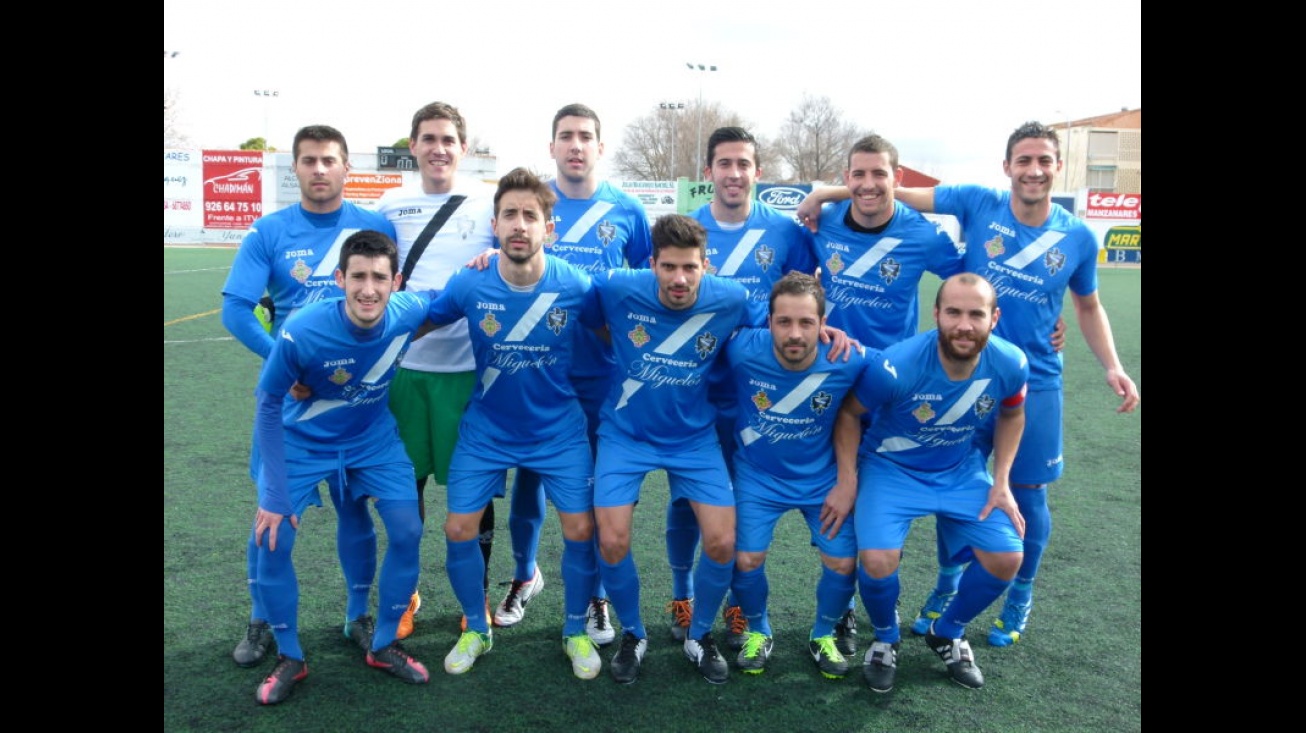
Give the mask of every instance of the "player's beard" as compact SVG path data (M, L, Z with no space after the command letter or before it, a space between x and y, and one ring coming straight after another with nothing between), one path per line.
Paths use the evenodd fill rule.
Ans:
M941 331L939 337L940 348L948 359L958 362L974 361L986 346L989 337L988 333L972 332L966 335L964 339L972 342L973 346L969 350L963 351L954 345L954 341L963 339L959 334L946 334Z

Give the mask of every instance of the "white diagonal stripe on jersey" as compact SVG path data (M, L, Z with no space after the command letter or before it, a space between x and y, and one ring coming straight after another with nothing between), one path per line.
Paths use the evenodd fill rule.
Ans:
M318 278L332 276L339 263L339 253L345 239L360 230L356 228L348 228L341 230L329 249L323 256L311 277Z
M859 278L877 264L903 241L893 237L883 237L873 247L851 264L843 275L850 278Z
M1051 248L1065 237L1065 233L1057 231L1046 231L1040 237L1006 260L1003 264L1016 269L1022 269L1030 263L1041 257Z
M324 399L315 401L301 414L297 421L305 421L313 418L330 410L349 404L347 400L326 400Z
M405 333L394 337L388 347L364 376L361 381L365 384L374 384L379 381L389 369L404 346L410 334Z
M750 445L762 436L751 427L747 427L739 433L744 446L746 447Z
M559 241L567 243L574 243L579 241L605 214L613 208L614 203L600 201L594 203L581 218L576 221L567 231Z
M770 407L768 411L777 414L788 414L808 400L812 394L829 376L828 371L809 375L783 398Z
M949 425L954 423L973 407L975 402L987 387L991 379L980 379L973 382L966 391L934 424L939 425Z
M877 453L906 451L920 446L919 444L909 438L901 437L892 437L884 440L876 450Z
M483 394L489 391L495 381L501 372L496 367L487 367L481 378L482 390Z
M615 409L619 410L626 406L630 397L645 384L641 381L633 379L626 379L622 384L622 392Z
M724 262L718 269L717 274L728 277L734 277L746 259L750 255L765 232L765 229L749 229L741 238Z
M544 317L548 309L557 299L559 293L541 293L528 310L524 313L505 338L505 342L515 342L524 340L538 323L540 319Z
M654 349L654 353L663 354L673 354L700 330L716 314L713 312L694 315L671 334L658 346Z

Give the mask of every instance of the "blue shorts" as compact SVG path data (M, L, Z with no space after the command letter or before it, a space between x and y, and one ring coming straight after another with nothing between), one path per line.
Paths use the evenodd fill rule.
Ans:
M610 507L632 505L638 502L640 490L646 473L663 468L667 474L671 502L684 499L714 506L735 506L733 489L718 443L708 438L700 447L664 451L648 443L631 439L610 429L600 431L595 470L594 507Z
M593 459L589 443L583 431L533 443L519 442L510 445L495 439L464 421L451 459L447 489L447 505L449 513L473 513L484 509L495 496L504 497L508 469L515 467L529 469L538 475L546 496L561 513L587 513L593 508Z
M1063 411L1064 395L1061 389L1028 391L1025 401L1025 425L1020 444L1010 474L1011 484L1037 485L1052 483L1060 478L1064 470L1063 453ZM992 451L993 432L996 421L990 421L984 430L977 433L975 442L987 460Z
M967 460L955 469L941 472L922 472L908 470L888 460L874 457L861 461L859 468L859 491L854 512L856 539L859 550L902 549L913 519L932 514L936 516L937 532L948 555L957 565L971 558L970 548L993 552L1023 552L1023 542L1006 513L995 508L983 522L977 517L987 503L992 481L977 454L972 454L973 460Z
M309 505L323 506L317 485L327 479L332 491L339 491L341 500L357 500L368 496L379 499L417 500L415 472L403 444L396 434L392 440L370 444L356 449L323 451L306 449L288 443L285 447L288 492L294 514L300 516Z
M796 510L802 514L808 526L812 545L822 553L833 558L853 558L856 554L856 540L853 517L846 518L835 538L831 539L821 534L820 516L824 500L813 502L796 502L777 494L765 499L761 494L766 491L766 485L776 480L768 475L747 471L737 471L735 478L737 499L736 508L736 549L740 552L766 552L771 545L776 524L787 511Z

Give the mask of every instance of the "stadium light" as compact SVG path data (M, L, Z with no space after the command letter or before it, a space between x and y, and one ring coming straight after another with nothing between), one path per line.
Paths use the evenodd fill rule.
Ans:
M676 122L673 122L671 132L671 157L670 176L672 180L677 180L676 171L677 160L676 155L676 140L678 136L678 113L677 116ZM664 110L671 110L676 113L684 109L684 102L660 102L659 107Z
M695 157L701 164L706 162L702 159L697 159L698 155L702 154L702 149L703 97L702 93L703 87L702 82L703 76L701 73L699 80L697 139ZM718 70L717 65L708 65L686 62L687 67L692 71L703 72L704 75L708 72L714 72ZM698 169L700 178L703 165L699 164Z

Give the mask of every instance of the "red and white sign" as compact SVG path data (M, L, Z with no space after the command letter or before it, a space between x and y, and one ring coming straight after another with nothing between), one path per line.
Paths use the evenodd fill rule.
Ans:
M204 186L204 227L212 229L247 229L251 223L262 215L262 189L263 153L259 151L231 151L203 150L202 155Z
M1141 194L1088 193L1085 218L1112 219L1134 219L1141 220Z

